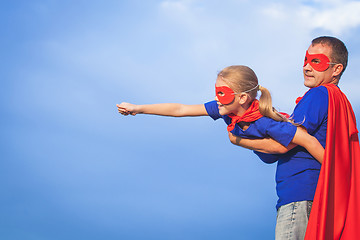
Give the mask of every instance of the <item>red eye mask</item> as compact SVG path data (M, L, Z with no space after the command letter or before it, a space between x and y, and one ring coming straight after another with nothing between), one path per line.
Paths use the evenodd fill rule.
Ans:
M304 67L309 63L311 67L313 67L314 70L322 72L328 69L330 64L332 64L327 56L323 54L309 54L307 50L304 62Z
M229 104L234 101L235 95L234 91L230 88L225 86L217 87L215 85L215 92L218 99L220 103L225 105Z

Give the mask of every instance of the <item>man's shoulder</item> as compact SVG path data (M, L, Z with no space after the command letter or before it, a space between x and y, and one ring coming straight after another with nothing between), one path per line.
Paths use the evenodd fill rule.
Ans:
M308 101L312 101L310 102L317 101L321 101L317 103L323 103L323 101L328 101L328 92L327 88L323 86L319 86L319 87L312 88L308 90L308 92L304 95L303 99L305 100L302 102Z
M294 122L300 124L307 129L308 133L312 135L317 134L321 129L326 128L326 124L328 113L328 103L329 103L327 90L324 86L314 88L310 89L296 106L292 115Z
M308 95L313 95L328 96L328 91L326 87L324 86L317 86L319 87L315 87L310 89L309 90L306 94L305 96Z

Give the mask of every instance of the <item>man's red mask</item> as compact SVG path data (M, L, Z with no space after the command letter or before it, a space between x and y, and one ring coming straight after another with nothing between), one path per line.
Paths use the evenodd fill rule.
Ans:
M326 55L322 54L309 54L307 50L304 62L304 67L309 63L311 67L315 70L320 72L324 71L328 69L330 64L334 64L335 63L331 63L329 59Z
M234 91L230 88L226 86L216 87L215 85L215 91L217 98L221 104L227 105L228 104L232 103L234 101L235 95Z

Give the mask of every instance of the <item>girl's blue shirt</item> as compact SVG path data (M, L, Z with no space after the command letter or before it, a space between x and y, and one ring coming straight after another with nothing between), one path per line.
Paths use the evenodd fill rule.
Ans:
M254 151L264 163L273 163L277 161L276 182L276 186L277 194L279 198L276 207L278 208L283 205L293 202L308 200L313 200L320 170L321 164L310 155L304 147L297 146L285 154L266 154ZM309 90L295 107L292 117L295 123L299 123L307 129L308 133L316 137L322 146L325 147L327 126L328 100L328 93L326 87L320 86ZM278 122L267 117L263 117L252 123L246 131L242 130L240 126L236 125L232 133L243 138L258 138L271 137L285 146L289 144L295 135L296 127L290 123L284 122ZM205 103L205 107L210 117L216 120L222 117L228 126L231 122L231 117L220 115L217 106L216 101Z
M288 122L279 122L267 117L261 117L261 118L251 123L249 127L244 131L237 123L234 129L230 132L234 134L234 135L239 136L243 138L248 138L252 139L270 137L274 139L286 147L291 142L295 134L297 127ZM228 126L231 122L231 118L225 114L224 116L219 114L219 110L216 101L210 101L212 102L205 103L205 107L209 116L215 120L222 118Z

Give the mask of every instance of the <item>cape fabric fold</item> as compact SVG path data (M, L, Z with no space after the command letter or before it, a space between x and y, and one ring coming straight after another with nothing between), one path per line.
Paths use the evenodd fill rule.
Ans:
M329 97L328 117L326 143L324 160L321 169L311 212L306 233L305 240L331 240L335 239L348 240L358 239L360 235L360 151L358 133L355 116L351 106L345 95L340 90L338 87L332 84L325 85L327 89Z

